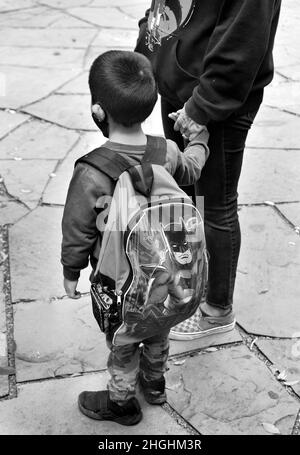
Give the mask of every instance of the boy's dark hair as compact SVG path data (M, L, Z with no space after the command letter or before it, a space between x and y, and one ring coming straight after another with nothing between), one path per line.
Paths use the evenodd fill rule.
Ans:
M134 124L143 122L151 113L157 100L157 89L155 80L149 60L141 54L134 52L113 50L104 53L97 57L90 68L89 79L89 85L93 104L99 103L105 112L110 114L114 121L128 127Z

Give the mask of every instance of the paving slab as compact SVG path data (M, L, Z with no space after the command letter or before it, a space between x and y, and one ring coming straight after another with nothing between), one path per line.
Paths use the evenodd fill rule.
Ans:
M300 82L291 81L275 86L270 86L265 90L264 103L266 105L276 106L276 108L280 109L284 109L290 112L299 113L300 107Z
M46 68L69 69L80 70L85 52L84 49L68 49L56 47L48 48L34 47L22 48L22 50L17 47L5 46L7 47L0 47L0 58L3 65L16 65L20 64L20 52L22 52L22 65L31 67Z
M66 9L71 7L80 6L84 6L89 4L90 2L90 0L43 0L43 4L48 6L62 9Z
M282 434L291 434L299 408L299 404L297 400L289 395L287 391L276 381L266 366L251 352L244 346L239 346L186 358L184 364L177 365L173 364L167 374L167 386L168 400L178 413L204 435L262 435L267 434L262 425L263 422L270 423L276 426Z
M1 187L0 189L0 211L1 215L0 222L3 225L8 224L12 224L21 218L29 212L29 209L24 206L20 203L13 200L5 194L1 194Z
M77 133L46 122L35 120L31 120L18 128L18 129L4 138L0 143L0 154L1 158L30 159L63 159L79 137Z
M28 116L25 115L20 113L16 113L15 111L0 111L0 139L2 138L17 127L28 120ZM3 157L3 154L0 154L1 158ZM1 143L0 141L0 145L1 147Z
M248 204L261 203L265 201L281 202L298 201L300 198L300 182L298 170L300 167L300 155L299 150L258 149L249 149L245 149L243 166L239 186L239 204Z
M85 296L77 300L72 300L67 298L48 301L41 301L21 303L16 304L14 308L14 335L17 346L16 357L17 381L21 382L65 375L105 369L109 352L106 346L105 337L98 327L93 315L90 296ZM205 347L234 342L242 340L238 333L239 332L211 337L204 340L195 340L191 342L177 342L170 339L170 355L175 355Z
M93 45L89 47L85 56L84 69L89 70L91 66L91 65L96 58L103 53L111 49L111 47L97 46ZM132 51L133 49L134 48L124 47L123 46L122 50L128 50ZM111 29L112 37L114 33L118 33L118 31L112 30Z
M239 333L237 329L230 332L217 334L204 337L193 340L185 341L170 340L170 354L171 356L184 353L189 352L196 350L203 349L207 348L211 346L217 346L224 345L232 343L242 342L242 338Z
M61 237L61 222L63 209L56 207L39 207L10 228L10 258L12 297L13 302L28 300L47 300L53 297L59 297L65 295L63 284L62 267L60 261ZM89 291L89 269L87 268L82 272L79 283L78 289L83 292Z
M297 203L283 204L278 205L278 209L288 218L290 222L299 227L300 225L300 202ZM299 194L299 198L300 200L300 196Z
M286 371L286 380L298 395L300 396L300 323L299 325L299 330L293 335L298 336L298 339L286 340L270 340L260 339L255 343L281 373Z
M145 6L145 2L141 2L141 3L136 2L135 4L123 5L119 5L121 6L121 10L129 16L136 19L137 23L143 17L144 17L146 9L150 6L146 4L146 8Z
M79 28L80 29L95 29L94 25L80 19L79 17L77 18L74 17L66 14L58 18L54 21L47 27L50 29L63 30Z
M278 68L278 69L282 75L295 81L300 81L300 64L295 64L297 65L286 66Z
M25 207L32 209L36 207L42 196L46 184L49 179L51 174L55 168L57 162L54 160L45 161L37 160L21 160L17 156L16 159L6 160L1 160L1 175L10 201L15 201L21 204ZM36 173L34 180L32 177L32 168L34 167Z
M81 74L73 80L72 81L67 83L61 87L57 90L57 93L70 94L83 94L90 95L90 93L88 83L88 71L86 71L82 74Z
M294 148L299 149L300 132L299 127L299 119L294 115L288 113L282 112L278 109L274 109L263 105L260 109L254 121L254 123L248 135L247 142L247 146L257 148L283 149ZM289 97L288 90L285 96Z
M45 69L41 68L32 68L7 66L1 66L0 70L4 76L6 84L6 95L1 97L1 106L15 109L33 102L46 96L64 83L68 81L79 73L79 71L49 68ZM25 86L27 90L23 90Z
M45 28L52 24L56 20L63 17L63 13L57 10L51 10L50 8L42 6L37 8L35 4L35 7L21 10L19 11L6 12L0 16L0 23L1 29L10 27L15 28Z
M0 13L18 9L21 8L27 8L34 5L35 1L33 0L18 0L14 1L13 6L12 5L11 0L1 0L0 3Z
M53 94L47 98L37 102L26 108L26 112L34 115L58 125L71 129L94 131L96 127L90 114L90 95L65 95Z
M43 161L39 160L1 160L1 174L4 180L5 185L9 194L13 197L24 203L28 207L32 209L36 207L41 197L50 175L56 167L56 160ZM33 167L35 172L35 177L33 180L32 171Z
M110 0L109 5L110 7L114 6L115 7L123 7L129 5L131 6L136 5L143 4L145 9L149 6L148 2L144 0L140 1L136 0ZM107 5L107 0L92 0L89 5L89 7L106 7Z
M7 29L2 29L2 42L0 46L21 47L22 57L24 51L23 47L27 47L35 52L34 46L41 48L71 48L75 49L78 48L85 49L88 45L95 33L94 29L86 30L82 30L78 28L56 30L52 28L42 29L37 29L19 28L17 32L13 29ZM20 63L19 59L16 63ZM22 64L24 64L23 59L22 60Z
M139 424L132 427L123 426L113 422L105 421L100 422L88 418L80 413L77 406L77 398L79 393L84 390L94 390L105 389L108 378L106 372L96 374L87 374L83 376L59 380L52 380L30 384L19 385L17 399L0 402L0 434L27 435L95 435L100 436L121 435L189 435L188 430L178 424L162 407L149 405L139 396L143 412L143 419Z
M75 161L82 156L103 144L106 140L99 130L99 132L86 133L81 136L80 140L58 167L55 172L55 177L51 179L43 196L43 202L49 204L64 205L65 203L68 187L73 173Z
M16 359L17 381L28 381L32 380L105 369L108 355L104 334L100 330L93 315L90 296L86 296L76 300L66 298L49 302L43 301L16 304L14 308L14 335L17 346Z
M93 46L100 47L115 48L119 49L126 48L134 49L137 40L138 32L138 28L135 30L126 30L118 29L120 30L105 29L101 29L97 37L93 42Z
M300 238L281 218L271 207L243 207L239 214L241 225L242 239L234 301L237 320L249 333L282 337L290 337L299 330L300 312L299 300L300 288L299 278L300 274Z
M114 8L106 5L106 8L91 8L87 7L77 8L71 8L67 11L74 16L82 19L87 21L92 24L102 27L105 27L119 29L130 29L137 30L137 20L122 11L118 7Z
M32 8L10 8L10 11L6 11L5 14L1 14L0 21L1 27L14 28L24 27L27 28L44 28L51 24L53 21L62 16L62 13L56 10L52 10L45 6L41 6L33 5Z
M299 64L300 61L299 54L296 47L297 45L297 36L294 37L295 41L293 42L290 37L289 39L285 38L285 42L282 42L283 40L278 39L273 51L274 60L276 68L282 70L288 66L289 67L296 64Z

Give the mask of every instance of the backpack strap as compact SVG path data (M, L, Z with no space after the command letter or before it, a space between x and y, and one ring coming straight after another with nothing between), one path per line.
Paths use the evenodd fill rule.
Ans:
M147 135L147 141L145 153L141 161L142 172L143 178L135 168L135 165L129 162L125 157L114 151L106 147L100 147L85 155L80 158L75 162L75 166L79 163L83 163L88 164L93 167L109 176L112 180L117 181L121 174L128 170L132 178L135 189L148 197L150 195L153 182L153 175L152 164L164 165L166 161L167 145L165 138L157 136L153 136Z
M147 162L153 164L163 165L166 163L167 147L167 143L165 137L147 135L147 141L146 150L143 157L142 162Z
M132 163L129 163L126 158L116 152L109 149L105 147L100 147L85 155L80 158L75 162L75 166L79 163L83 163L88 164L93 167L109 176L109 177L115 181L119 178L122 173L132 167Z

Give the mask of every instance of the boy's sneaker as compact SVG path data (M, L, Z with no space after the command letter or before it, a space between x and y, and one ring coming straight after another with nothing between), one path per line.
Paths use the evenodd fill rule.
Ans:
M169 338L175 340L182 340L182 341L195 339L211 335L218 333L222 333L233 330L235 326L235 319L233 311L231 309L225 316L210 316L203 312L202 313L199 307L193 316L172 328L170 332Z
M108 389L104 391L85 391L81 393L78 398L78 405L81 412L85 415L96 420L108 420L116 422L123 425L134 425L140 422L142 418L142 412L138 401L134 396L125 402L122 406L111 400L110 401Z
M140 387L143 393L146 400L149 404L156 405L160 405L166 402L167 399L165 389L165 380L164 376L157 380L146 380L142 372L139 372L139 381Z

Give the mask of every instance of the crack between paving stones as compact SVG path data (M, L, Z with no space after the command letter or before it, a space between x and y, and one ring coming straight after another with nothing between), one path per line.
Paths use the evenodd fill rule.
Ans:
M82 68L85 68L87 57L93 43L97 38L99 36L100 30L98 29L95 33L93 37L91 39L87 47L86 48L85 52L82 59Z
M229 349L233 347L243 345L243 340L240 341L224 343L218 345L214 345L208 346L201 348L197 348L186 351L176 354L172 354L169 356L169 360L178 360L187 357L194 357L197 355L206 354L210 354L211 352L215 352L226 349ZM206 349L212 348L210 347L216 348L216 351L207 351Z
M181 426L187 430L191 432L191 434L196 435L201 435L201 433L188 421L177 412L175 408L174 408L167 402L163 404L162 403L161 408L169 415Z
M28 385L38 383L51 381L56 380L63 380L78 377L80 377L91 374L105 373L107 370L107 368L103 368L105 369L102 369L86 371L70 373L63 374L55 376L50 376L42 378L29 379L25 380L17 381L18 386L19 385ZM55 371L60 368L61 368L61 366L54 370Z
M3 47L13 48L24 49L53 49L53 50L57 49L70 50L68 49L75 50L85 50L86 48L85 46L81 47L75 47L71 45L69 46L64 46L58 45L52 46L42 45L36 44L38 45L15 44L10 46L6 45L1 45L0 43L0 49ZM2 64L3 67L7 64ZM25 65L21 65L22 68Z
M296 147L278 147L272 146L274 147L260 146L247 146L246 149L261 150L270 150L270 151L274 150L287 151L299 151L300 149L300 148Z
M272 205L269 203L264 202L260 203L246 204L238 204L238 207L257 207L261 206L266 207L271 207L276 214L280 216L280 217L293 231L296 235L300 235L300 231L299 226L297 226L286 217L281 211L278 207L278 205L288 204L295 203L299 203L299 201L284 201L276 202L278 201L273 202L272 200Z
M12 301L12 305L15 305L21 303L29 303L38 302L38 299L28 299L30 298L26 299L26 298L24 299L18 299L14 301Z
M5 226L0 226L0 231L2 240L3 252L6 257L3 262L3 289L5 309L6 321L7 350L7 356L8 366L15 369L15 352L14 329L14 316L12 304L11 291L11 277L10 273L9 252L9 242L8 225L3 225ZM8 375L8 379L9 393L8 391L9 398L17 398L16 375L14 374Z
M254 203L240 203L239 202L238 207L269 207L272 205L265 203L267 202L258 202ZM279 201L273 201L274 206L275 205L292 204L296 203L300 203L300 201L298 200L295 200L291 201L283 201L277 202Z
M57 171L63 162L65 158L58 160L53 170L48 177L48 179L42 191L41 195L39 199L38 206L39 206L42 204L44 195L46 191L49 184L55 177L51 177L51 174L56 174ZM74 149L79 142L80 140L80 136L79 136L68 150L65 156L67 156L70 152L70 151Z
M275 74L276 74L282 77L287 81L285 82L295 82L297 81L289 77L277 70L275 70Z
M300 235L300 232L297 232L296 230L297 226L289 220L289 218L283 214L279 208L276 205L272 207L274 210L287 225L292 228L292 229L296 234Z
M19 124L14 127L8 132L1 137L0 140L1 141L8 137L9 135L13 133L17 130L22 126L31 121L30 115L29 117L25 119ZM2 109L0 107L0 111L7 112L7 110L12 110L17 113L15 109L6 109L8 108ZM5 158L0 158L1 160L5 160ZM13 115L12 113L11 115Z
M248 332L238 321L236 324L236 326L240 329L239 331L242 337L242 335L247 336L254 338L262 339L281 340L296 340L300 338L300 337L287 336L283 336L267 335L259 333L252 332Z
M292 431L291 435L299 435L300 433L300 408L296 417Z
M25 109L31 106L48 98L52 95L55 94L56 91L60 89L64 86L71 82L78 77L79 77L85 72L81 70L80 71L80 72L61 84L57 87L51 91L46 95L45 95L38 99L34 101L20 106L20 107L16 110L20 112ZM30 115L32 116L33 115L29 113L29 115Z
M265 104L265 106L277 111L285 113L298 117L300 117L300 114L280 107L267 104Z
M269 367L272 365L272 366L276 366L268 357L255 343L253 344L251 343L252 348L250 348L249 343L246 339L247 338L251 335L244 329L239 325L241 329L240 333L244 340L244 343L248 350L252 352L258 360L262 361L267 367L270 372L278 384L291 396L299 402L300 402L300 397L296 391L290 386L285 385L283 381L278 380L276 373L272 371Z
M127 12L121 7L123 6L115 6L115 9L119 11L122 15L123 14L128 17L136 21L138 21L134 15ZM126 6L128 6L127 4Z
M55 162L59 160L56 158L21 158L20 162L21 161L27 161L25 162L35 161L52 162L56 161ZM3 161L19 161L14 158L0 158L0 162Z
M62 124L60 124L51 120L46 119L39 116L35 114L30 113L23 109L19 109L18 107L17 112L23 113L29 115L34 119L43 121L50 124L55 125L59 127L70 131L85 132L93 132L98 131L95 129L80 129L66 126Z
M0 183L0 193L1 193L8 197L9 201L10 202L14 202L20 205L21 205L29 211L31 211L31 208L24 202L20 199L15 196L11 195L8 191L5 184L5 180L3 176L2 177L0 173L0 178L1 176L3 180ZM2 187L4 191L2 191L1 187Z
M38 5L43 6L55 11L60 12L66 15L67 16L75 18L80 21L87 24L91 25L96 28L101 28L101 27L85 19L83 19L69 12L67 8L60 8L50 5L45 4L42 2L38 2L37 1Z
M0 11L0 15L3 14L7 14L9 13L22 11L26 10L30 10L30 9L32 10L38 8L38 5L34 5L32 6L19 8L10 10Z

